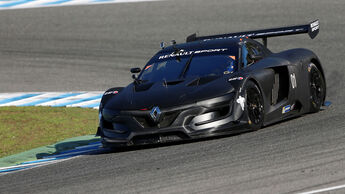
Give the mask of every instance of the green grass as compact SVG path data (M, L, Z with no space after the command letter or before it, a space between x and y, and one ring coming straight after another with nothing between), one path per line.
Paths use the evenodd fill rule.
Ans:
M0 158L6 156L18 153L38 147L53 144L64 139L77 136L95 134L98 124L98 111L93 109L77 108L47 107L0 107Z

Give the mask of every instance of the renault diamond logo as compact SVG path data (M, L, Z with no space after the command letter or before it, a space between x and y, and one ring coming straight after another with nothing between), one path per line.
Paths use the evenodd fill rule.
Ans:
M154 122L158 122L161 114L161 112L158 106L155 107L154 106L150 113L150 115Z

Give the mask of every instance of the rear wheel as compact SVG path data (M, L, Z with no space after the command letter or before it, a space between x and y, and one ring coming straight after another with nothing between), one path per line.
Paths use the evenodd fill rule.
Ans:
M245 87L246 97L246 108L248 117L248 121L250 126L253 130L257 130L261 128L263 124L264 118L264 105L263 98L261 92L259 88L254 82L250 81L249 80Z
M311 63L308 68L309 72L310 93L310 111L313 112L318 112L324 101L326 90L325 82L324 78L322 74L315 64Z

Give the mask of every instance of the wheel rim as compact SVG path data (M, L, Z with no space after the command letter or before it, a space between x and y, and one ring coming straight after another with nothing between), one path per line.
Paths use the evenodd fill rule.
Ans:
M324 97L324 84L323 79L319 72L315 69L312 69L311 73L311 77L310 84L311 94L312 102L316 104L317 105L321 105L322 102Z
M263 105L261 96L259 92L256 88L249 88L247 91L247 105L248 115L251 122L255 124L259 124L262 120L263 114Z

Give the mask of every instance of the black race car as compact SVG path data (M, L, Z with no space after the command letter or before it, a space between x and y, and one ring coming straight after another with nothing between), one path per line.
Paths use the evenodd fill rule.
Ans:
M310 24L253 31L198 37L194 34L188 37L186 43L178 44L174 41L166 49L162 43L162 49L150 59L143 69L137 68L132 68L134 81L125 88L111 88L104 93L99 108L99 116L100 122L97 133L102 139L103 146L121 146L138 145L189 139L242 132L249 130L256 130L267 125L304 114L319 111L325 100L326 92L325 76L319 59L312 51L305 49L293 49L277 53L273 53L267 49L267 38L270 37L306 33L313 39L319 32L319 21L317 20ZM253 39L263 38L263 45ZM134 73L139 73L138 77Z

